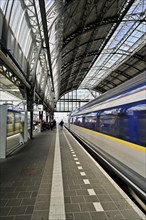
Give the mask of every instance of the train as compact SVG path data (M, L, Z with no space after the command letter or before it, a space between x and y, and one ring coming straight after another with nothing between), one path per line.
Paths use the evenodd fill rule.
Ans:
M12 135L18 134L22 132L24 132L24 112L13 109L12 109L8 107L7 114L7 137L14 136ZM30 115L28 111L28 129L30 129Z
M146 71L101 95L97 98L78 109L72 112L69 116L69 122L67 126L70 131L80 139L84 140L92 149L101 155L113 166L133 184L135 189L137 190L141 197L145 198L146 185L145 187L146 175L145 171L146 167L146 96Z
M15 134L19 134L18 133L22 132L23 129L21 121L22 121L22 119L21 112L10 109L8 109L7 114L7 137L11 136Z

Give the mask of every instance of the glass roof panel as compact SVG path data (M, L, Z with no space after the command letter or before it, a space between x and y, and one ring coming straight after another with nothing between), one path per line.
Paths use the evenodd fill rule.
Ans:
M52 68L53 72L52 71L53 77L55 92L55 96L57 101L59 94L59 88L60 82L59 78L61 69L61 64L60 60L61 56L60 55L60 51L62 39L61 23L62 21L60 10L60 3L59 1L49 0L45 0L46 8L46 12L47 24L48 30L49 42L51 57Z
M50 7L54 2L54 0L45 0L46 9L50 8Z
M98 92L91 90L93 91L86 89L77 89L79 90L74 90L68 93L61 97L60 102L63 98L64 101L64 99L68 99L68 97L71 99L77 98L76 99L84 100L88 99L91 100L98 96L99 94Z
M1 8L3 12L5 12L8 0L4 0L6 1L0 1L0 8Z
M146 0L136 0L127 13L120 24L108 43L100 55L97 59L87 75L83 81L80 86L80 88L87 88L93 89L103 78L104 77L110 74L113 70L117 68L118 65L124 61L124 59L129 57L142 43L145 40L144 37L146 34L146 24L144 21L142 24L141 20L145 18L145 16L144 12L146 9Z

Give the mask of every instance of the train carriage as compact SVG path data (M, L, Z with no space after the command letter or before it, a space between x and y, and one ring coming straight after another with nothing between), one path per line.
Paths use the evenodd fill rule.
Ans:
M88 145L90 149L91 149L107 161L107 164L111 164L124 179L129 181L132 188L138 197L137 201L146 201L145 194L145 187L146 175L145 171L146 163L145 157L146 159L146 71L136 77L102 95L98 98L90 102L84 106L70 114L69 123L68 127L72 133ZM143 208L146 207L143 202Z
M120 91L119 87L115 89L118 92L111 96L110 93L103 95L103 101L100 96L100 103L98 98L92 102L86 105L74 113L74 111L70 116L70 124L74 124L83 127L111 136L116 137L120 139L140 145L144 147L146 146L146 134L145 136L146 128L146 82L145 78L146 72L139 76L134 79L130 80L130 82L126 83L124 88L122 84L122 91Z
M12 135L20 133L22 131L21 120L21 113L19 111L11 110L13 109L8 109L7 118L7 137L12 136Z

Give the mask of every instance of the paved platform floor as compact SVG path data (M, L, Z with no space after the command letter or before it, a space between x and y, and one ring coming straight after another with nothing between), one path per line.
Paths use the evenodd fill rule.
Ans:
M110 178L104 175L104 172L71 136L65 128L62 130L55 129L52 131L46 131L39 134L32 140L27 143L20 151L0 161L0 219L3 220L83 220L137 220L145 219L141 212L137 213L129 203L129 199L125 196L123 196L111 182Z

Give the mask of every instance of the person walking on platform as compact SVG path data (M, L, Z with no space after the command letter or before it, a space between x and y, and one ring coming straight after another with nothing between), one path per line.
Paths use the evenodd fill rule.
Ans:
M62 119L61 122L59 124L61 128L62 131L64 123Z
M51 120L50 125L51 130L53 130L54 124L53 120Z
M53 127L56 128L56 120L54 118L53 123Z

